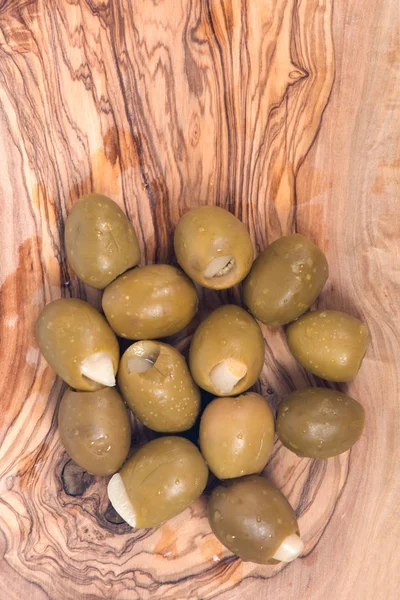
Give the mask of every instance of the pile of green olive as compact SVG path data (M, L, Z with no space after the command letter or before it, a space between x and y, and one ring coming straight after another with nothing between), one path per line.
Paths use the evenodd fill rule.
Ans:
M221 543L244 560L265 564L290 562L302 553L304 546L294 511L279 490L261 476L273 449L275 429L282 444L299 456L326 459L346 451L361 437L364 424L364 410L356 400L332 388L316 387L293 392L279 404L276 422L266 398L248 389L256 383L264 364L264 338L257 320L270 327L285 326L289 349L301 365L310 372L331 382L347 382L356 376L369 342L368 328L355 317L333 310L308 311L328 279L328 265L324 253L306 237L295 233L276 240L255 259L249 231L234 215L217 206L203 206L186 211L175 228L174 247L179 267L166 264L140 266L139 243L131 223L115 202L100 194L90 194L75 202L65 224L65 244L68 262L82 282L104 291L101 303L104 315L81 299L65 298L53 301L43 309L36 324L36 338L42 354L68 386L61 401L58 416L60 437L71 459L91 474L110 477L107 495L118 514L133 527L154 527L183 511L204 492L210 470L220 481L208 498L208 516L211 528ZM230 304L217 308L198 326L192 338L188 360L163 339L184 329L197 314L199 299L195 284L216 290L227 289L243 281L244 308ZM158 434L131 454L132 436L129 409L142 424ZM199 421L198 446L178 434L192 428ZM210 392L215 398L202 408L201 389ZM119 337L133 341L120 357Z

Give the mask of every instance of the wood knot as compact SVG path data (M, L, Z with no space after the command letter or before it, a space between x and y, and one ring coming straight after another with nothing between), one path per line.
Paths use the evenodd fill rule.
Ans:
M82 496L90 485L94 482L94 477L77 465L70 459L65 465L62 472L61 477L65 493L71 496Z
M309 76L308 72L298 67L295 67L294 69L289 72L289 77L290 83L295 83Z
M201 134L200 121L198 115L194 113L191 118L189 128L189 135L190 143L192 147L196 147L198 145L200 138Z

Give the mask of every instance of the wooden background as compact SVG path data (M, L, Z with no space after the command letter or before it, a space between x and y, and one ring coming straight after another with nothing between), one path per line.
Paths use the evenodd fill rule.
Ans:
M0 282L1 286L0 401L0 597L11 600L142 599L200 600L211 599L394 600L400 597L400 554L398 550L400 510L399 345L400 37L399 0L337 0L334 9L330 0L0 0ZM172 260L172 229L182 211L195 204L218 203L231 209L247 223L258 250L283 233L298 231L311 237L327 252L331 276L318 305L351 311L369 323L373 341L358 378L347 389L366 406L366 433L350 453L324 462L297 458L277 444L267 472L295 506L306 545L305 556L289 566L263 567L242 562L225 551L210 532L205 516L205 499L159 529L131 532L108 507L104 482L76 470L61 447L56 427L57 403L63 388L40 355L33 339L33 324L44 304L60 296L82 296L97 304L100 294L79 284L67 267L62 240L64 219L73 201L92 190L108 194L121 204L134 222L146 262ZM289 391L312 381L288 355L281 332L266 329L266 363L260 388L274 404ZM207 293L203 300L208 307L239 295Z

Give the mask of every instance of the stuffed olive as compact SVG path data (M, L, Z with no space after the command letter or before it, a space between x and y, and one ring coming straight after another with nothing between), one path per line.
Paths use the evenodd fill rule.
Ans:
M277 419L277 433L282 443L299 456L327 459L345 452L357 442L363 432L365 416L363 407L357 401L343 393L334 390L323 388L308 388L303 390L293 392L279 405Z
M277 561L290 562L299 556L305 547L299 536L299 530L295 514L289 503L279 490L261 476L251 475L217 487L212 492L208 507L208 517L212 530L221 543L244 560L262 564L267 564Z
M168 436L153 440L142 447L125 463L120 472L114 475L111 479L108 486L108 493L111 503L118 514L130 525L137 528L154 527L175 516L184 510L201 495L207 482L208 470L203 458L194 444L181 437Z
M134 340L160 338L173 335L188 325L197 312L198 304L198 295L192 282L185 276L181 270L169 265L150 265L134 269L119 277L104 290L102 305L104 312L111 327L119 336Z
M260 329L257 323L246 310L234 305L224 305L212 312L199 326L193 336L190 348L189 364L192 375L197 384L204 389L218 396L227 396L240 394L255 383L261 372L264 361L264 340Z
M200 447L210 469L219 479L227 479L260 472L265 466L272 451L274 438L274 419L268 403L263 397L258 394L250 392L235 398L216 398L207 406L202 416L200 426Z
M328 276L328 266L326 258L323 252L307 238L299 234L294 234L279 238L261 253L254 262L250 272L244 283L243 290L245 303L253 315L265 324L272 326L284 325L296 319L301 315L313 304L325 283Z
M94 308L86 302L78 299L58 299L45 306L40 315L36 324L35 335L40 349L47 361L55 370L60 377L73 388L85 391L92 391L105 386L114 386L119 359L119 346L115 335L102 315Z
M58 424L61 439L66 450L75 463L93 475L105 476L114 474L125 460L129 452L131 437L131 429L128 411L121 397L115 389L108 388L90 392L76 392L70 389L65 392L60 404L58 418Z
M179 264L189 277L201 285L213 289L226 289L240 282L249 272L254 256L253 246L248 232L244 225L232 213L218 206L201 206L190 210L182 216L175 229L174 243L175 253Z
M309 312L287 328L287 339L289 348L294 356L302 366L312 373L329 381L345 382L354 379L357 374L369 343L369 333L367 328L359 319L342 312L331 310L320 310Z
M172 346L156 341L147 340L135 343L126 350L121 359L118 375L118 382L123 395L132 411L146 426L155 431L171 433L185 431L194 425L200 409L200 391L191 376L184 357Z
M113 200L101 194L92 193L84 196L74 203L65 224L65 242L67 258L72 268L80 279L91 286L99 289L103 289L120 274L139 263L140 259L140 250L135 231L125 214Z

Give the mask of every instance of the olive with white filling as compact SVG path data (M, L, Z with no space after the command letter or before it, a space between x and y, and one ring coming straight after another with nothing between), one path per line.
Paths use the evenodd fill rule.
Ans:
M45 306L40 315L36 324L35 335L40 349L47 361L64 381L77 390L92 391L107 386L111 387L115 385L115 376L118 368L119 356L119 346L115 335L102 315L93 307L86 302L78 299L58 299Z
M264 341L261 330L252 316L246 310L234 305L225 305L213 311L199 326L193 336L190 349L189 363L191 372L194 379L199 386L217 396L227 396L240 394L254 384L260 375L264 361Z
M225 289L233 286L241 281L247 274L251 267L254 255L253 246L248 232L244 224L228 211L218 206L202 206L191 209L181 217L175 229L174 242L175 254L180 265L190 278L205 287L213 289Z

